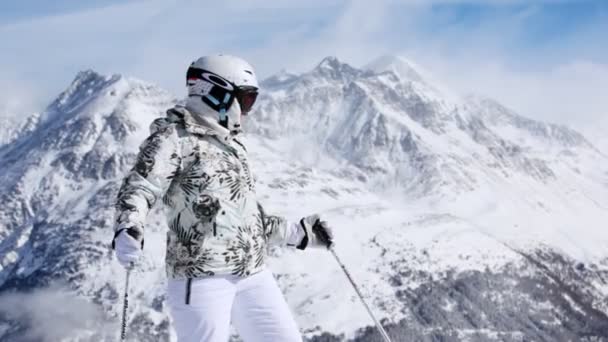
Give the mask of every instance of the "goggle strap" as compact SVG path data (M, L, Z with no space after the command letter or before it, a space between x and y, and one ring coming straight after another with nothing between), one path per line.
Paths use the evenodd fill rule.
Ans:
M220 102L213 96L209 94L205 95L205 97L211 101L211 102L217 106L221 105L220 104Z

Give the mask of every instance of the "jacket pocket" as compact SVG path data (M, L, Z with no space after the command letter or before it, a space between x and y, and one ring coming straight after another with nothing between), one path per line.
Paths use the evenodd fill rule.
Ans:
M191 295L192 279L193 278L187 278L185 285L186 285L185 294L185 304L188 305L190 304Z

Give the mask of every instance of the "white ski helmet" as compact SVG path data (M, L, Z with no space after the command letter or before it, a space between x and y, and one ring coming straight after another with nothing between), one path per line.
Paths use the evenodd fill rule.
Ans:
M187 72L188 102L191 107L198 108L206 107L212 110L217 116L218 123L232 132L240 130L241 115L246 115L252 108L257 98L258 92L258 82L253 67L243 59L234 56L225 55L203 56L191 64Z

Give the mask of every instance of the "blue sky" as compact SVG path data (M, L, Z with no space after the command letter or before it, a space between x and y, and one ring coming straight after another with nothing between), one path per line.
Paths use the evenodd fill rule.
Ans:
M38 17L62 14L84 10L97 8L120 3L120 1L112 0L98 0L93 3L92 1L68 0L49 1L39 0L20 0L18 1L5 1L0 4L0 21L4 23L30 19Z
M608 0L392 0L368 1L318 0L299 1L259 0L227 1L127 1L105 0L92 2L72 0L43 1L21 0L0 2L0 99L0 113L39 110L67 85L78 70L92 68L103 73L120 73L155 82L179 95L183 90L183 72L187 64L199 55L220 52L236 54L251 60L263 77L284 68L293 71L304 71L311 68L325 56L333 55L356 66L361 66L382 54L397 54L413 60L459 92L478 92L495 97L527 115L565 123L573 110L584 111L590 120L605 114L608 104L598 90L608 83L608 25ZM568 106L553 103L552 99L569 95Z

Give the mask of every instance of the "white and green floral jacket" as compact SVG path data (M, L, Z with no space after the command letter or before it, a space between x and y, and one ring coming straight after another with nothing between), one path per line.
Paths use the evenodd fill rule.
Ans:
M151 127L151 134L141 146L136 164L124 180L119 192L116 205L117 212L115 230L133 229L143 242L144 225L148 212L160 198L164 204L168 223L166 264L168 278L196 278L218 274L232 274L244 276L258 272L263 268L267 245L287 245L290 232L286 221L281 217L265 215L256 199L255 186L249 165L245 148L236 136L213 128L213 124L203 119L195 120L191 113L183 107L176 107L167 111L167 117L155 120Z

